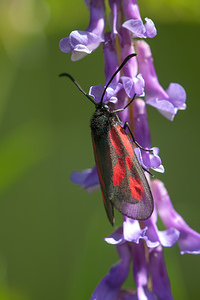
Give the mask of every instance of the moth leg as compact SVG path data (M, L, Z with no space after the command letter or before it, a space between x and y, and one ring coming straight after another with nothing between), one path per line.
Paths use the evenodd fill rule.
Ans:
M134 143L141 149L145 151L147 151L151 153L152 154L153 154L153 150L149 149L146 149L141 146L135 139L133 134L128 123L129 122L125 122L123 129L126 130L127 127L132 138Z
M122 124L122 122L117 114L116 115L117 119L120 124Z
M129 103L123 108L112 111L113 113L117 113L125 110L134 100L136 96L136 92L133 97Z

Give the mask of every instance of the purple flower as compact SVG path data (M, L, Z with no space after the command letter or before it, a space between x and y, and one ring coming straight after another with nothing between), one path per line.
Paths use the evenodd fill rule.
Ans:
M130 33L127 29L123 28L121 28L119 32L119 38L121 50L121 59L122 61L129 55L136 52L134 48L133 41ZM131 78L134 78L138 73L138 64L137 59L136 57L132 57L131 60L128 61L123 68L123 72L125 76L127 76Z
M152 38L156 36L157 32L154 24L152 20L148 18L145 18L146 23L144 25L141 19L141 18L138 5L136 0L123 0L123 10L125 17L127 20L121 26L125 28L132 32L134 39L135 37L142 38L148 38L146 37Z
M153 249L154 250L149 253L149 270L152 276L152 287L154 292L160 300L173 300L172 294L171 291L170 282L168 276L164 259L162 247L158 246L157 248Z
M84 31L80 31L76 30L71 32L70 36L60 40L60 44L59 44L61 51L67 53L72 52L71 58L73 62L80 59L91 53L94 50L100 45L100 43L104 41L105 14L104 0L91 0L87 1L90 11L90 22L88 28Z
M176 243L178 239L180 234L178 230L172 227L166 230L159 231L156 224L157 221L156 212L155 210L153 214L149 219L144 222L144 228L141 228L139 222L126 217L124 217L123 228L119 228L113 233L108 237L103 239L109 244L116 245L125 243L127 242L139 244L140 240L144 240L149 248L154 248L160 245L167 247L171 247Z
M147 260L145 250L145 244L141 241L139 241L138 244L126 242L120 245L117 245L117 249L121 260L120 262L111 267L110 272L103 278L94 291L90 300L144 300L142 299L151 300L156 300L158 296L158 298L164 300L168 300L173 299L171 295L171 291L169 279L167 273L161 246L159 246L150 251L149 256L149 261ZM127 290L122 290L121 287L128 275L130 267L131 261L133 262L133 275L135 280L136 286L136 291L131 289ZM149 275L152 275L152 291L150 291L148 287Z
M76 171L72 173L70 177L71 181L75 183L76 184L80 185L80 186L88 191L88 193L91 193L101 188L100 187L99 179L96 166L92 169L88 169L81 171Z
M149 290L147 286L149 277L149 268L148 263L145 256L145 248L144 243L140 242L138 245L132 244L131 243L131 248L133 264L133 273L135 281L137 288L137 299L140 300L146 299L151 300L156 300L156 299L155 295L151 292Z
M132 99L135 94L138 96L144 96L144 87L145 83L143 78L141 74L138 74L138 65L136 57L133 57L123 68L123 72L124 76L121 76L121 80L125 91L128 97ZM132 41L129 31L122 27L119 33L121 50L121 59L122 61L130 54L135 52Z
M132 79L131 78L126 76L122 76L121 79L123 86L129 98L134 98L132 97L136 94L138 96L143 96L144 94L144 80L141 74L138 74L137 76Z
M94 291L90 300L120 300L124 299L129 300L137 299L141 300L144 299L153 300L157 300L153 293L148 290L147 286L149 273L148 266L147 262L145 258L144 247L141 242L137 247L131 246L127 243L128 244L118 245L117 248L121 261L115 265L111 267L110 271L102 280ZM133 290L122 290L121 287L123 283L127 277L129 272L131 260L133 260L134 264L134 268L133 272L137 286L137 293ZM146 295L146 298L143 296Z
M120 0L109 0L109 4L111 9L112 19L112 37L114 38L118 33L118 31L121 25L120 22L121 17L120 4Z
M144 149L153 149L153 154L135 147L135 152L142 166L147 169L151 168L160 172L165 172L159 154L159 149L155 147L151 148L151 137L147 117L146 103L153 106L168 119L172 121L178 110L186 109L186 94L184 88L176 83L170 83L168 89L164 90L160 84L155 71L151 51L147 43L142 40L132 40L132 38L153 38L157 33L155 26L151 19L145 18L146 23L143 24L140 14L138 5L136 0L109 0L111 12L111 32L104 32L105 26L105 11L104 0L85 0L90 12L90 22L88 28L84 31L72 31L70 35L60 41L60 49L64 52L72 52L72 60L78 60L90 53L103 43L105 82L105 87L119 66L119 62L124 60L129 54L137 53L137 57L132 57L123 67L121 71L113 79L106 90L103 101L108 103L111 110L123 109L117 113L123 124L128 121L133 132L136 140ZM163 183L158 180L150 181L149 174L145 173L154 198L155 208L150 218L142 221L134 220L124 216L123 226L120 227L108 237L104 239L108 244L115 245L121 260L111 268L109 272L100 282L92 294L91 300L169 300L173 299L164 259L162 247L171 247L177 242L182 253L200 254L200 234L191 229L182 218L174 209ZM89 192L92 192L100 188L98 173L96 166L92 169L87 169L81 172L76 171L71 174L71 180ZM128 275L131 264L133 267L133 275L136 285L136 290L123 290L122 286ZM105 88L102 84L90 88L89 95L99 102ZM157 219L159 215L166 228L165 230L159 230L157 226ZM125 202L127 211L133 203ZM128 102L136 95L136 99L127 107ZM126 170L122 165L121 170ZM117 165L117 159L113 162ZM109 189L106 185L108 192L109 200ZM127 109L123 110L126 105ZM137 97L145 97L143 99Z
M144 41L135 41L136 46L139 69L145 81L145 99L146 103L158 109L159 112L167 118L172 121L174 117L178 110L182 110L186 109L186 94L184 88L180 85L176 83L171 83L166 91L162 87L159 82L154 68L152 54L149 45Z
M115 47L115 45L114 41L111 36L111 33L106 33L105 36L105 42L103 45L103 49L105 65L104 69L105 77L105 85L107 84L112 76L118 68L118 59ZM106 92L104 96L104 101L107 101L115 103L117 102L117 95L118 91L122 88L122 84L120 82L119 84L120 74L118 73L113 80L109 86L106 90ZM89 95L93 97L97 103L98 102L99 102L101 98L104 88L106 88L101 85L97 85L99 86L92 86L89 91Z
M180 236L178 240L178 244L182 254L188 253L193 254L200 254L200 234L195 231L189 227L182 217L176 212L171 202L170 198L166 189L163 183L159 180L153 180L151 183L152 190L156 206L158 213L162 220L164 224L167 228L171 228L171 227L176 229L180 232Z
M150 132L147 119L147 112L145 102L141 99L137 98L134 102L133 112L134 116L135 140L141 145L141 146L147 149L152 149L154 154L152 154L146 151L142 150L138 148L135 149L135 152L140 162L143 166L143 167L147 169L151 168L159 172L164 172L164 168L161 162L161 160L159 156L158 157L159 150L157 147L151 148L151 139Z
M119 295L121 286L125 280L128 275L129 271L131 256L130 250L128 246L129 245L123 244L125 245L120 245L117 247L118 253L121 259L121 261L115 265L111 267L110 271L109 272L102 280L94 291L90 300L110 300L119 299L118 296Z

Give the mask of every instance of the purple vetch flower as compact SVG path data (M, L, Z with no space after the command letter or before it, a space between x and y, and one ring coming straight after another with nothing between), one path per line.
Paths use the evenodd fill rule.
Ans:
M138 74L138 65L136 57L133 57L123 68L123 72L124 76L121 76L121 80L125 91L128 97L132 99L135 94L138 96L144 96L144 89L145 83L143 78L141 74ZM133 44L129 31L122 27L119 33L121 50L121 60L123 61L129 54L134 53L135 53L135 48L134 50Z
M131 36L130 32L126 29L125 28L121 28L119 32L119 38L121 50L121 61L122 61L129 55L133 53L136 53ZM138 72L138 64L137 59L136 57L132 57L124 66L123 69L123 73L127 76L131 78L133 78L137 76Z
M148 263L145 256L145 247L143 242L141 241L138 245L132 244L131 245L131 249L133 264L133 273L135 281L137 288L137 299L140 300L147 299L156 300L156 299L155 295L151 292L149 290L147 286L148 285L149 273L149 268Z
M118 100L115 104L114 108L116 109L120 109L124 107L128 103L129 99L124 89L123 88L117 93L117 98ZM127 109L124 110L118 113L118 115L123 125L127 120L129 123L129 110Z
M176 229L172 227L170 227L166 230L161 230L163 231L158 230L157 223L157 213L155 209L151 217L148 219L144 221L144 225L146 225L147 229L146 236L147 234L148 239L146 242L148 247L151 248L155 248L155 244L157 248L157 246L161 245L164 247L172 247L177 241L180 235L180 232Z
M103 49L105 65L104 69L105 77L105 85L107 84L112 76L118 68L118 59L114 41L111 36L111 33L106 33L105 36L105 43L103 43ZM108 101L114 103L118 102L117 101L117 97L116 97L119 90L122 89L122 85L123 84L119 83L120 76L119 72L114 78L113 80L107 89L105 94L104 97L104 102ZM92 86L89 91L89 95L93 97L96 102L99 102L101 98L104 88L106 88L101 85L97 85L99 86Z
M180 236L178 240L178 244L182 254L188 253L193 254L200 254L200 234L195 231L189 227L182 217L176 212L171 202L170 198L166 189L163 183L159 180L153 180L151 183L152 190L156 206L158 213L162 220L164 224L167 228L171 228L171 227L175 228L180 232Z
M121 260L120 262L113 266L111 268L109 272L102 280L98 285L94 291L90 300L110 300L119 299L118 296L120 294L120 290L121 286L127 277L129 272L130 263L131 257L130 249L129 249L128 245L124 244L125 245L118 245L117 249L118 251L119 256Z
M98 47L104 40L105 15L105 8L103 0L91 0L87 1L90 11L90 22L88 27L85 31L81 31L77 30L71 32L70 36L60 40L60 44L59 44L61 51L66 53L73 52L71 57L72 61L76 61L84 57L89 54Z
M88 193L91 193L101 188L100 187L100 186L98 174L96 166L92 169L88 169L81 171L76 171L71 174L70 178L73 183L77 184L88 191Z
M123 67L120 73L116 75L106 90L103 101L108 103L111 111L119 110L117 114L123 125L128 120L136 141L144 148L153 150L154 155L135 147L135 152L142 166L147 169L152 168L157 171L164 172L164 168L161 161L158 147L151 148L151 139L147 116L146 104L153 106L163 115L172 121L178 110L186 109L186 94L184 88L176 83L171 83L166 91L162 88L157 77L150 48L147 43L142 40L135 40L131 38L153 38L157 33L154 23L151 19L145 18L146 24L142 22L138 5L136 0L109 0L111 12L111 32L104 32L106 19L104 0L85 0L90 12L90 20L88 28L84 31L73 30L70 35L60 41L60 49L64 52L72 52L72 60L78 60L95 50L102 42L103 46L105 81L105 87L121 63L129 54L136 53L137 57L132 57ZM177 242L182 253L200 254L200 234L191 229L182 218L174 209L167 192L162 182L158 180L150 181L149 174L145 174L151 188L155 204L154 210L150 218L140 221L123 216L123 225L108 237L104 239L108 244L115 245L121 260L112 267L109 272L100 282L92 294L91 300L173 300L170 284L166 269L162 247L171 247ZM72 181L88 191L92 192L100 188L98 173L96 166L92 169L87 169L81 172L74 172L70 175ZM132 165L128 165L128 156L123 155L123 161L127 161L120 166L121 158L117 143L115 148L117 155L113 160L111 152L112 167L110 171L112 184L112 176L114 168L119 166L116 172L126 173L127 168L131 169ZM133 277L136 284L136 290L123 290L122 286L128 275L129 269L133 264ZM104 88L101 84L90 88L89 94L98 102L101 98ZM116 196L121 198L117 200L125 203L127 212L132 204L130 199L124 202L123 193L119 192ZM165 225L166 230L159 230L157 220L159 216ZM106 182L105 189L109 200L110 192ZM127 107L128 102L136 95L135 100ZM116 183L121 190L120 183ZM131 187L127 183L127 189ZM126 186L122 186L125 191ZM128 108L123 110L124 106Z
M98 285L92 295L91 300L130 300L137 299L141 300L145 299L150 300L157 300L153 293L149 291L147 287L149 272L148 268L148 264L145 258L144 247L141 242L137 247L132 246L131 248L129 244L118 245L117 248L121 261L113 266L111 267L110 271L102 280ZM133 260L134 270L133 272L137 286L137 291L131 290L122 290L121 287L123 283L127 277L129 272L131 260ZM143 296L146 295L146 298Z
M149 257L149 269L152 276L152 287L154 292L160 300L173 300L170 284L169 278L167 272L163 254L162 246L158 246L158 247L154 249L150 252Z
M138 74L135 78L131 79L131 78L126 76L122 76L121 79L123 86L129 98L134 98L132 97L136 94L138 96L143 96L144 94L144 80L141 74Z
M129 98L132 98L136 93L138 96L142 96L144 92L144 81L141 75L142 74L138 74L138 65L136 57L132 57L131 60L126 63L122 70L125 76L121 76L121 78L120 79L123 85L123 89L120 90L117 95L118 101L115 106L117 110L128 104ZM121 49L121 61L122 61L129 55L136 52L135 51L130 34L130 33L127 29L123 28L121 28L119 32L119 38ZM123 124L127 121L130 123L130 118L129 111L130 110L126 109L123 111L119 112L119 116Z
M135 41L138 62L139 64L139 69L145 81L145 99L146 103L158 109L159 112L167 118L172 121L174 117L178 110L182 110L186 109L186 94L184 88L180 85L176 83L171 83L166 91L162 87L159 82L154 68L152 54L149 45L145 41L141 41L137 40L139 41Z
M148 18L145 18L146 23L144 25L141 18L138 5L136 0L123 0L122 2L123 10L125 17L127 20L121 26L125 28L132 32L134 39L135 37L142 38L148 38L146 37L152 38L156 36L157 32L157 31L154 24L152 20Z
M177 229L171 227L167 230L159 231L156 224L157 220L157 215L155 209L153 214L148 220L144 221L144 226L145 227L141 228L139 221L130 219L131 218L124 217L123 227L118 228L117 230L108 237L103 239L109 244L116 245L126 243L126 242L131 243L139 244L140 240L144 240L150 250L160 245L166 247L170 247L174 245L177 241L179 237L180 233Z
M109 0L110 10L111 8L112 20L112 37L114 38L118 33L118 31L121 26L120 22L121 20L120 2L120 1L121 0Z
M150 132L147 119L147 112L145 103L142 99L138 98L134 100L133 110L134 118L135 139L141 146L147 149L151 149L153 150L153 154L143 150L141 150L138 148L135 149L136 154L140 162L143 166L143 167L147 169L151 168L155 170L156 171L163 173L164 172L164 168L161 161L160 157L158 155L159 151L160 150L156 147L151 148L151 139Z
M172 300L171 291L169 279L167 273L161 246L159 246L150 251L149 260L147 260L147 255L144 242L139 241L138 244L126 242L116 246L121 260L120 262L111 267L110 272L103 278L94 291L90 300L138 300L156 300L157 298L164 300ZM128 275L131 263L133 261L133 274L136 285L136 292L132 289L121 289L121 287ZM152 275L152 286L151 291L149 288L149 275Z
M128 245L131 252L131 258L133 262L133 274L137 288L136 293L127 291L121 291L120 294L124 296L118 299L137 299L141 300L145 299L150 300L156 300L157 298L165 300L172 299L170 284L166 269L161 245L166 247L170 247L174 245L178 239L180 234L178 230L173 228L163 231L159 231L156 226L157 216L155 209L153 215L148 220L144 221L143 227L141 229L139 222L126 217L124 219L123 228L119 228L107 238L105 238L105 241L110 244L119 246ZM148 280L151 273L152 279L152 290L149 290L148 285ZM147 253L145 253L145 247L149 247L147 248L149 255L149 259L147 262Z

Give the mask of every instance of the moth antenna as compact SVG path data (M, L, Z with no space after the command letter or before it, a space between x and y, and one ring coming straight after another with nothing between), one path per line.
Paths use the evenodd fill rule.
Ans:
M61 77L65 76L67 77L71 80L82 93L96 106L97 103L86 93L78 83L70 74L66 73L62 73L58 76Z
M128 60L137 55L135 53L131 53L133 54L128 55L123 61L119 67L112 76L111 78L104 89L103 93L102 94L100 103L102 104L103 100L103 98L108 87L116 75L123 67L127 62Z

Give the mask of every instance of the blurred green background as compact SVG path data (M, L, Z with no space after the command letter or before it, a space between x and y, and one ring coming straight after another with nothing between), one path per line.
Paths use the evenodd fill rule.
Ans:
M0 300L89 299L92 292L98 283L107 272L112 264L118 260L115 248L106 244L102 239L111 233L112 229L106 217L100 192L89 194L69 181L70 172L94 166L94 161L89 128L89 120L93 111L93 107L68 80L58 78L58 74L67 71L73 75L86 91L93 85L104 83L102 49L100 48L89 56L78 62L71 62L70 55L61 53L58 46L59 40L75 29L85 30L88 24L88 12L82 0L73 1L55 0L1 0L0 7L0 187ZM161 84L167 89L169 82L177 82L183 85L187 93L187 111L180 111L173 122L168 121L152 108L148 107L149 124L151 129L153 146L158 146L166 172L155 176L164 181L176 209L195 230L200 231L199 220L200 203L198 194L199 186L199 123L200 99L199 95L200 47L200 6L198 0L190 1L145 0L139 1L142 16L152 18L156 24L158 35L149 42L153 53L156 70ZM164 250L174 299L197 299L200 291L199 282L200 261L198 256L186 255L180 256L178 246ZM125 286L133 287L131 275ZM116 226L121 223L119 217Z

